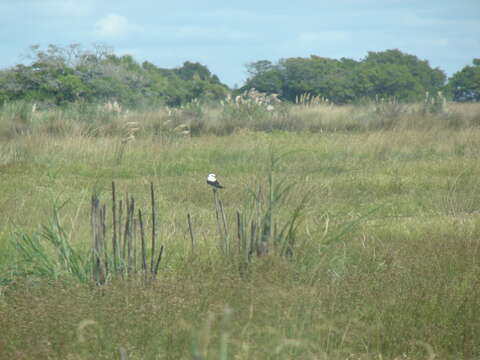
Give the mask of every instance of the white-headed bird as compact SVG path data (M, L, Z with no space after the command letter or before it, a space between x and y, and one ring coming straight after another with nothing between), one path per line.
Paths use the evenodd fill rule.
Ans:
M215 174L212 173L208 175L207 180L207 184L211 186L216 189L219 189L224 188L218 181Z

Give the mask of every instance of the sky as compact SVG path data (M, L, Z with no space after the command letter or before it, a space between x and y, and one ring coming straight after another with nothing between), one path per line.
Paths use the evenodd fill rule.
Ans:
M88 50L93 44L109 45L117 55L130 54L139 62L148 61L162 68L180 67L185 61L199 62L205 65L225 83L231 86L241 86L247 77L246 64L260 60L277 61L281 58L318 56L337 59L344 57L361 60L371 51L397 49L416 56L443 70L450 76L472 62L473 58L480 57L480 0L318 0L314 1L300 0L290 1L254 0L229 1L167 0L0 0L0 68L7 68L19 63L28 63L27 56L29 47L36 44L45 47L49 44L63 46L78 43Z

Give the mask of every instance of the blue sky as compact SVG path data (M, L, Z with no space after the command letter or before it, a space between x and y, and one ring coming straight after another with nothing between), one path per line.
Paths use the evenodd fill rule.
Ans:
M341 0L317 1L297 0L293 1L249 0L235 1L218 0L200 1L187 0L177 1L147 0L125 1L113 0L0 0L0 68L8 67L24 61L29 47L34 44L45 46L49 44L64 45L79 43L86 48L96 43L112 46L116 54L132 54L137 61L147 60L158 66L168 68L180 66L184 61L197 61L205 65L224 82L231 86L242 84L246 77L245 64L259 60L276 61L281 58L315 55L332 58L348 57L359 60L366 56L368 51L380 51L396 48L429 61L433 67L439 67L451 75L480 55L480 0Z

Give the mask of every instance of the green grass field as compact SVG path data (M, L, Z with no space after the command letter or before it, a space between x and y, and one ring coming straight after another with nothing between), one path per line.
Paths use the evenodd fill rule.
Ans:
M168 109L135 111L118 115L79 109L33 113L24 105L5 107L0 113L0 346L0 359L409 359L480 359L480 108L479 104L450 105L450 109L433 114L396 106L375 107L292 106L272 114L256 109L189 108L173 113ZM150 182L156 190L158 244L166 247L156 281L144 283L142 277L112 278L103 285L77 280L47 248L47 259L38 254L27 260L17 249L21 234L34 237L42 225L51 228L55 210L71 247L87 260L91 250L90 197L95 191L107 205L107 239L111 239L110 191L114 180L120 199L127 193L136 197L137 206L148 212ZM288 255L278 250L281 245L271 241L264 256L253 255L248 263L237 249L237 211L250 219L269 206L269 180L289 188L270 211L272 234L294 219L298 227L291 231ZM218 233L213 194L204 181L210 171L227 187L220 193L229 232L230 252L226 253ZM42 262L55 265L55 275L46 276L36 271ZM191 215L195 244L193 252L186 214ZM260 200L254 201L251 193L259 193Z

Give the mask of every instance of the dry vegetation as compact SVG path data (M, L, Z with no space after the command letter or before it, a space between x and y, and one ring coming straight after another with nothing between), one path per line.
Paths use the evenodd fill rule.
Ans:
M233 99L223 105L209 106L193 103L180 109L121 110L117 112L84 104L60 109L34 109L31 104L9 104L0 109L0 210L0 358L5 359L376 359L477 359L480 355L480 161L480 104L413 104L381 103L338 107L323 103L289 105L260 102L247 97L241 100ZM121 199L125 193L135 196L137 207L149 211L151 181L156 189L157 242L166 247L156 281L145 281L144 276L111 277L102 285L75 277L45 238L45 229L59 235L53 215L55 209L66 240L87 267L91 257L90 198L94 190L108 206L106 239L112 237L111 183L114 179ZM245 253L237 249L237 210L248 222L262 214L270 221L268 251L245 262ZM205 183L205 176L213 170L226 187L221 193L232 252L225 253L218 229L212 192ZM27 260L18 249L23 235L45 245L45 257L39 251ZM291 252L276 251L284 242L279 230L296 216ZM196 246L193 252L186 214L190 215ZM47 265L55 270L47 275L38 270ZM150 229L151 217L145 216L145 226Z

